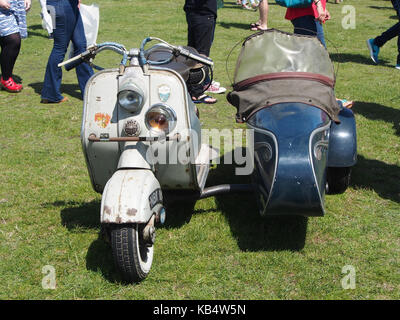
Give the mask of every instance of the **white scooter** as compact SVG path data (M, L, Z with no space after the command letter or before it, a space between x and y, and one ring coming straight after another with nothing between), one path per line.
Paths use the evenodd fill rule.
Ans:
M84 96L81 142L93 188L102 195L100 218L102 225L109 231L114 259L125 280L137 282L143 280L148 274L152 265L156 222L165 223L166 211L163 204L163 190L190 190L202 195L205 184L213 151L209 146L201 143L201 130L197 110L188 93L186 81L201 81L205 74L204 65L211 67L213 62L188 47L173 46L160 39L154 38L146 38L139 49L126 50L124 46L116 43L105 43L91 46L83 53L60 64L68 70L83 62L91 61L102 50L111 50L123 55L120 67L113 69L105 69L95 74L87 83ZM158 44L145 51L144 47L150 40L159 40Z

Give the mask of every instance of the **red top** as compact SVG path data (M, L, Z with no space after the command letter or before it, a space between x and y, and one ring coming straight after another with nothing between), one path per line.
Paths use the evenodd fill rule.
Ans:
M313 15L316 19L318 16L317 9L315 3L312 3L312 6L305 8L287 8L285 19L292 20L302 16ZM324 9L326 8L326 0L320 0Z

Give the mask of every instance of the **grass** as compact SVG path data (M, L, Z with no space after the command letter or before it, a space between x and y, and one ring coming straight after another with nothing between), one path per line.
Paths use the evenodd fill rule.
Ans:
M158 229L153 266L148 278L138 285L123 284L114 268L109 246L99 238L99 211L101 196L92 191L79 140L82 105L74 72L64 73L62 91L71 101L61 105L44 105L39 103L45 68L52 45L42 28L37 2L28 15L29 38L23 41L22 49L15 68L15 75L23 80L24 90L16 95L0 92L0 299L327 299L400 299L400 223L400 117L399 96L400 74L394 68L397 51L395 39L386 44L379 55L383 63L377 66L371 63L365 42L367 38L374 37L397 21L389 1L347 0L340 5L328 4L333 18L324 26L331 58L339 69L336 91L338 97L354 100L358 134L358 162L353 171L351 186L344 194L326 197L326 216L321 218L285 218L263 219L259 217L251 195L218 197L177 205L167 213L167 226ZM111 0L97 0L102 14L98 42L115 41L136 48L143 38L151 34L176 44L186 44L186 23L183 11L183 0L155 0L150 2ZM216 65L215 71L216 79L229 89L237 48L228 64L229 77L224 64L231 48L251 33L247 26L257 19L258 13L241 10L233 1L225 1L225 7L219 11L215 39L211 52ZM241 128L234 121L235 109L229 105L222 94L217 104L199 106L204 128ZM283 19L284 9L270 1L269 27L291 31L291 24ZM208 184L238 181L232 167L220 165L211 171ZM341 285L342 267L350 264L356 269L356 290L344 290ZM356 9L356 29L343 29L341 23L343 5L353 5ZM56 290L44 290L41 285L44 265L53 265L56 271ZM115 66L119 58L109 53L98 56L97 63L104 66Z

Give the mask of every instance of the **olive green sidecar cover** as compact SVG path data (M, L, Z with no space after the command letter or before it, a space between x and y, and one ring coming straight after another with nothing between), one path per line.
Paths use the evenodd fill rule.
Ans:
M262 108L279 103L298 102L317 107L325 111L333 121L339 122L338 115L340 108L335 98L334 91L335 78L333 66L327 51L316 37L296 35L273 29L253 34L244 41L237 61L234 78L233 89L227 96L228 101L237 108L236 121L245 122L255 112Z

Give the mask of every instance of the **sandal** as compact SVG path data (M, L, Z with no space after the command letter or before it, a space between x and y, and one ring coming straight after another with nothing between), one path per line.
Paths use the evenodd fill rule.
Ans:
M257 25L253 27L252 26L251 31L265 31L269 29L267 28L261 28L261 26L259 25Z
M252 23L250 24L250 28L255 28L259 26L260 26L259 22L255 22L257 23Z
M347 108L348 109L352 108L353 104L354 106L354 101L349 101L345 99L337 99L337 101L341 103L343 108Z
M197 98L192 97L192 101L195 103L200 104L198 103L213 104L217 102L217 99L214 98L205 94Z

